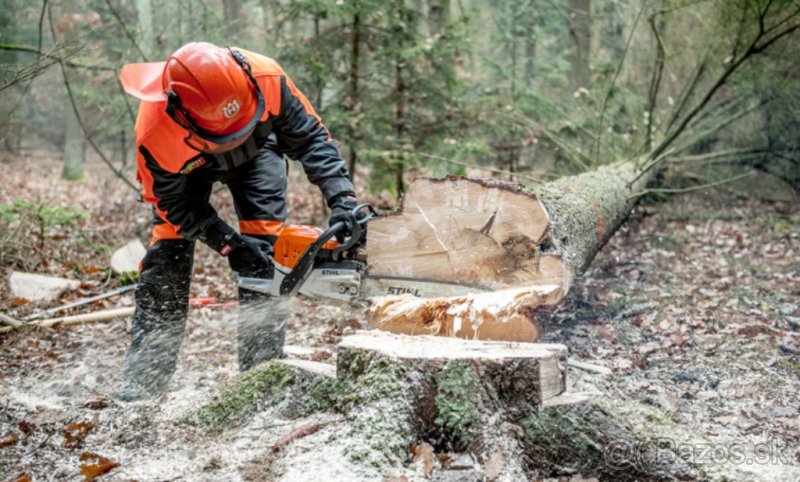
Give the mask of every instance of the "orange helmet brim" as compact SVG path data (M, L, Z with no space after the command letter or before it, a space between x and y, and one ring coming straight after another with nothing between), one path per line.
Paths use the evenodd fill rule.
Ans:
M166 100L166 96L163 91L162 82L162 76L166 61L156 62L127 64L122 67L119 77L125 92L141 100L155 102Z

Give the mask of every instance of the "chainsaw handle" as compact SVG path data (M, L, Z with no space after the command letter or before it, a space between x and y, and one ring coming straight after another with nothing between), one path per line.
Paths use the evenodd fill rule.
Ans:
M326 230L312 243L308 246L296 263L290 273L285 276L280 285L279 292L280 296L289 295L295 295L312 270L316 257L324 244L345 228L345 223L341 221L332 225Z
M351 214L353 221L350 235L348 239L338 247L334 249L332 255L334 260L338 260L342 253L354 247L357 243L361 241L364 235L365 228L364 227L369 220L377 215L375 210L368 202L355 207L351 212ZM358 215L365 207L367 211L360 220Z
M295 295L313 269L315 259L325 243L335 236L346 227L346 222L340 221L333 224L326 230L312 243L305 250L289 274L285 276L281 283L279 290L279 295ZM363 237L366 223L377 214L372 206L366 203L356 206L350 213L353 219L350 237L342 244L333 250L332 257L337 261L342 253L356 245ZM360 220L358 217L358 212L366 208L367 212Z

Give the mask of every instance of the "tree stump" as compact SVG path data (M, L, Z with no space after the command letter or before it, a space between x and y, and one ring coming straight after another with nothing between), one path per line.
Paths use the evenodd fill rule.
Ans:
M531 411L566 392L566 347L559 345L515 343L453 339L441 337L411 337L371 330L347 337L339 345L337 376L344 384L346 410L353 419L345 452L353 461L372 466L395 466L403 461L414 443L424 439L439 451L470 452L479 463L486 463L492 458L505 460L501 471L512 478L525 477L517 456L517 441L507 433L503 413L527 406Z

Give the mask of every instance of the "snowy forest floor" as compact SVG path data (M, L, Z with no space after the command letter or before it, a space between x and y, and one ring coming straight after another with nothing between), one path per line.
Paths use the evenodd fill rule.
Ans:
M800 212L796 206L758 202L716 191L675 196L661 204L641 205L597 257L586 274L577 280L567 303L556 312L545 341L567 344L572 358L612 369L610 376L570 368L569 379L582 387L591 386L611 400L633 400L649 408L648 419L677 431L687 428L703 434L714 443L709 447L687 447L682 451L713 473L732 463L729 455L740 447L759 458L740 460L738 470L752 480L800 480ZM284 461L272 454L274 442L313 419L284 420L265 409L243 424L215 434L175 423L236 375L235 308L192 308L176 374L167 393L156 402L120 405L106 398L120 380L122 362L129 339L125 320L57 329L26 328L0 336L0 480L80 480L82 467L98 463L80 457L90 451L119 464L100 480L280 480ZM2 211L0 311L19 317L115 287L119 282L106 268L111 249L136 236L147 239L148 209L101 165L91 164L85 181L71 184L58 179L59 161L41 157L0 160L4 179L0 189ZM360 310L295 299L287 343L297 347L292 356L334 363L336 340L362 326ZM6 280L12 270L27 270L82 280L81 288L50 304L34 304L10 297ZM234 288L224 261L202 246L198 251L191 295L212 296L222 301L234 299ZM290 221L309 223L325 220L319 195L294 165L290 179ZM320 461L305 472L311 478L333 479L334 463ZM76 216L60 225L36 205L62 207ZM234 220L229 195L217 192L214 203L230 221ZM285 452L302 452L325 437L308 437L295 440ZM132 305L132 294L95 304L91 309ZM313 420L336 427L337 414L314 414ZM414 481L422 473L410 463L408 471L396 475ZM450 481L445 471L435 469L432 477ZM391 201L386 195L370 199L379 206ZM572 475L576 482L592 474Z

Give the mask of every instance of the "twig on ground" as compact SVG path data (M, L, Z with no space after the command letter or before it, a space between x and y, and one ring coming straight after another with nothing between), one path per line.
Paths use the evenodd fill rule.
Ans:
M124 307L98 311L93 313L41 320L30 323L32 325L44 327L64 326L68 326L85 323L92 323L106 321L119 317L123 317L132 315L134 311L135 307Z
M606 367L602 366L579 361L571 358L567 360L567 365L576 368L586 371L600 374L605 376L609 376L613 374L612 370Z
M29 321L55 314L62 311L84 305L90 303L126 293L135 289L137 285L135 284L130 284L95 296L84 298L68 304L45 310L31 315L24 319L25 321Z
M24 323L21 321L7 315L3 313L0 313L0 321L13 328L17 328L22 327Z

